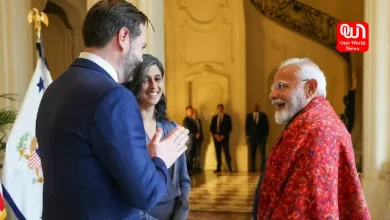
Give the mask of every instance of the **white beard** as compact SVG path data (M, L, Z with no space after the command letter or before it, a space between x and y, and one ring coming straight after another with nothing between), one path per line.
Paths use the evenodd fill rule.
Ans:
M294 116L302 110L305 106L305 101L306 99L303 88L297 88L290 101L285 103L285 109L281 110L275 112L275 119L276 123L281 124L288 124ZM284 102L282 101L278 99L279 100L273 100L273 102Z

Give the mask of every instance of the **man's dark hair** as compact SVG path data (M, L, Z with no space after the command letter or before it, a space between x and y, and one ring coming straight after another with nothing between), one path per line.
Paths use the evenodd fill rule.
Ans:
M155 57L149 54L144 54L142 60L143 58L143 62L139 63L134 70L132 80L123 84L128 89L133 92L133 93L137 98L140 93L142 85L145 81L146 78L147 80L147 72L150 67L154 65L156 65L160 71L161 75L164 79L164 69L162 63ZM159 121L168 120L166 112L166 104L167 106L165 94L163 93L158 103L157 103L155 107L156 113L156 120Z
M224 108L224 105L223 104L219 104L218 103L217 108L221 107Z
M82 33L85 47L92 47L101 48L107 45L110 40L117 34L120 29L124 27L128 28L131 33L131 37L135 38L141 35L140 24L148 25L149 20L146 15L141 12L132 4L123 0L102 0L98 2L88 11L83 24Z
M186 110L191 109L193 110L193 107L190 105L186 107Z

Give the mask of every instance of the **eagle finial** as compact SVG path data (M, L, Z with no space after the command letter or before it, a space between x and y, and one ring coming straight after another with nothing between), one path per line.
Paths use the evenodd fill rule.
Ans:
M35 8L33 8L28 14L28 15L27 19L30 24L33 22L34 22L34 29L36 29L38 41L41 37L41 22L43 23L47 26L49 25L49 21L47 16L44 12L40 12Z

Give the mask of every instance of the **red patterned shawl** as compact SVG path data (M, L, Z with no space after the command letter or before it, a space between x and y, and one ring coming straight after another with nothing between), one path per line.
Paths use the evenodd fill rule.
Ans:
M269 219L325 219L329 220L338 219L370 219L369 213L361 185L356 168L353 149L350 135L327 100L321 97L317 97L312 100L292 121L279 137L269 156L259 194L258 207L258 220Z

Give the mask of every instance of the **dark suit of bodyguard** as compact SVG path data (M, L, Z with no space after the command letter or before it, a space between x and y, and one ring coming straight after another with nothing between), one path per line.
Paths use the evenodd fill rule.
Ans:
M224 113L224 104L218 104L217 108L219 113L213 117L210 126L210 132L212 133L216 152L217 164L217 169L213 173L220 173L222 164L221 153L222 149L223 149L227 166L230 172L234 172L231 165L231 159L229 146L230 134L232 130L232 121L230 115Z
M259 111L259 105L255 104L253 112L248 114L246 118L246 135L248 139L250 147L251 159L251 171L254 172L256 171L255 164L257 150L258 147L260 151L261 161L261 166L264 167L266 159L266 144L267 138L269 134L269 124L267 115L264 113Z

